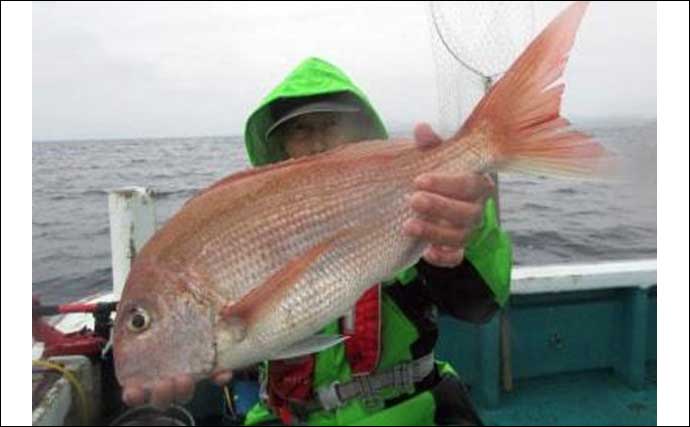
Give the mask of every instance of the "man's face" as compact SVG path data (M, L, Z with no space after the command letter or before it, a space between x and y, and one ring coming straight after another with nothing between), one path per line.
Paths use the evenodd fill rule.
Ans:
M359 115L348 113L319 112L301 115L292 119L276 129L274 137L278 143L282 144L289 158L297 158L315 154L330 150L344 144L359 140L359 128L363 124L358 122Z

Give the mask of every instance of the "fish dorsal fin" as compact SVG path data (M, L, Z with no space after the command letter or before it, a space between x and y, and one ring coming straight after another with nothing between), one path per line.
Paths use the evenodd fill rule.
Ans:
M299 164L312 160L308 157L286 160L278 163L257 167L234 173L219 180L204 189L198 191L188 202L211 191L221 187L235 183L243 179L263 174Z
M319 160L325 157L331 156L335 153L346 149L347 144L329 151L299 158L289 159L276 163L260 166L234 173L219 180L204 189L198 191L187 203L203 195L219 188L234 184L246 178L254 177L268 173L273 172L300 165L311 163Z
M331 335L317 334L293 344L271 355L269 359L274 360L292 359L315 353L317 353L339 344L349 338L348 336L338 335Z

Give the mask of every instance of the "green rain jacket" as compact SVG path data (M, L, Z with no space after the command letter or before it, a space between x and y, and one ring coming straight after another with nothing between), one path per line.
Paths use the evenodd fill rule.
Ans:
M247 120L244 138L248 157L253 165L258 166L284 160L288 157L280 146L268 144L265 138L266 131L273 123L270 107L272 103L284 100L331 94L350 96L372 120L380 138L387 138L387 132L382 122L362 91L338 68L318 58L308 58L294 70L265 98ZM498 226L495 202L490 199L486 204L482 223L465 249L465 261L472 264L490 290L496 303L502 307L508 299L512 256L510 239ZM352 401L337 410L316 412L308 415L306 422L311 425L358 425L401 424L414 425L433 423L435 403L431 393L424 391L390 408L366 406L359 400ZM391 299L383 292L382 303L381 355L377 370L382 370L412 359L409 346L419 338L418 331ZM352 377L342 344L316 354L313 383L315 389L335 381L346 382ZM261 423L275 418L261 402L251 410L246 419L247 424ZM405 284L414 280L418 270L413 266L398 273L386 283L398 282ZM339 328L337 321L325 328L325 333L339 334ZM400 393L394 389L382 396L386 399L397 397ZM444 364L441 371L452 372L452 368Z

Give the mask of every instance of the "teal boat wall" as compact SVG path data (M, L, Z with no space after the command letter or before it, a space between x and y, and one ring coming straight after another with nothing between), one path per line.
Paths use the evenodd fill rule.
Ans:
M644 384L647 364L656 360L656 288L626 288L518 295L513 296L505 311L510 329L510 346L512 377L516 381L565 373L610 368L632 389L640 389ZM501 387L501 350L500 346L501 316L497 315L486 324L474 325L441 316L441 336L437 348L438 358L450 361L471 388L473 396L479 405L491 408L500 405Z
M650 289L648 296L648 312L647 319L648 323L647 330L647 359L651 361L656 361L657 355L657 298L656 287Z

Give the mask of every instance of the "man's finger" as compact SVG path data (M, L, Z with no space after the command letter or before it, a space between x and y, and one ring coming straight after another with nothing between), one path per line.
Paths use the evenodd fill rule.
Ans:
M416 192L410 197L409 202L413 210L422 215L426 220L435 221L445 220L452 225L472 227L480 221L484 205L480 204L457 200L427 192Z
M439 135L436 134L428 123L421 123L416 125L414 131L414 135L415 141L418 147L423 149L432 147L440 144L442 140Z
M127 406L134 407L139 406L145 403L147 399L147 392L142 387L136 386L126 386L123 391L123 395L122 399Z
M187 403L192 399L194 392L194 381L190 375L179 375L173 379L174 383L174 392L175 400L182 403Z
M489 195L496 186L488 175L473 174L463 175L458 175L436 174L428 173L430 174L423 174L416 178L414 182L415 186L418 190L422 190L440 194L451 198L473 202L473 201L480 200Z
M151 394L151 405L156 408L162 410L167 408L173 402L174 398L174 391L175 393L174 383L172 379L165 379L159 381L153 386Z
M436 245L430 245L425 251L423 255L425 260L435 266L451 268L459 265L463 261L464 255L464 251L460 248L449 249Z
M226 384L231 381L232 377L232 371L228 370L221 370L223 371L218 371L212 374L212 381L217 384L217 385L222 386Z
M468 229L464 228L458 228L443 226L431 223L418 219L410 219L403 224L403 232L409 236L416 237L434 244L454 246L464 246L468 233Z

